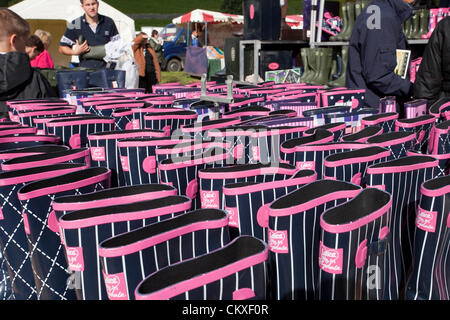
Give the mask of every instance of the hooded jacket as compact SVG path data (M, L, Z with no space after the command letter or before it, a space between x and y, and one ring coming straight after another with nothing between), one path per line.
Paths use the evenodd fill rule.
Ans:
M28 55L24 53L16 52L9 52L5 54L0 54L0 115L7 112L6 101L17 99L27 99L51 97L57 97L46 78L37 70L31 67Z
M146 76L145 67L146 66L145 62L144 49L143 44L145 40L142 34L139 34L133 41L132 49L134 54L134 57L138 66L139 76L144 77ZM149 45L147 48L152 55L155 68L155 72L158 83L161 81L161 70L155 51Z
M422 61L419 68L414 85L414 94L415 98L429 100L429 106L437 100L444 97L450 97L450 17L447 17L438 24L429 40L427 47L425 49Z
M346 86L350 88L366 89L366 104L371 107L378 108L380 98L386 96L394 96L405 99L412 93L412 85L409 79L409 75L404 79L394 73L397 64L396 55L396 49L407 49L407 40L402 29L402 24L413 15L413 8L402 0L373 0L356 19L353 31L350 39L346 80Z

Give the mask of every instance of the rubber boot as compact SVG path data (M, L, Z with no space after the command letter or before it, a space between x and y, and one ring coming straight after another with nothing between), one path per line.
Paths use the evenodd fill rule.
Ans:
M363 8L362 7L363 5L362 0L357 0L355 3L355 19L359 16L362 11Z
M320 53L319 66L319 71L317 77L314 78L313 82L311 82L312 84L321 85L327 84L329 77L331 69L332 63L332 48L323 48Z
M317 75L319 63L319 56L320 48L310 48L309 51L308 59L311 72L308 76L304 81L307 83L311 83L311 82Z
M328 80L329 81L333 80L333 76L336 75L338 67L337 55L334 55L332 62L330 74Z
M346 31L342 37L342 40L347 41L350 39L355 21L355 3L353 2L348 2L347 6L348 26L346 30Z
M450 270L450 260L447 258L450 251L450 235L449 196L448 187L450 184L450 176L446 176L430 180L422 184L421 191L422 196L416 213L415 226L413 265L413 270L411 275L408 280L405 298L407 300L450 300L450 284L448 281L448 270Z
M415 13L412 18L411 31L410 38L412 39L416 39L420 38L420 33L419 35L420 29L420 15L419 11L415 11Z
M333 65L334 69L335 68L334 74L332 69L332 75L331 73L330 81L338 80L337 79L342 75L343 69L342 57L341 53L337 54L336 55L336 59L334 64Z
M419 35L418 39L420 39L425 35L426 35L428 31L429 19L429 14L428 10L424 9L423 8L420 12L420 29L418 35Z
M342 18L343 28L342 26L341 31L338 35L330 37L330 40L333 41L341 41L346 29L348 28L348 22L347 10L348 12L347 6L347 2L342 4Z
M303 72L302 76L300 77L300 81L303 82L305 82L306 77L307 78L311 71L309 64L308 56L308 52L309 48L301 48L301 56L304 69Z
M192 259L188 259L162 269L146 277L137 287L135 291L136 300L233 300L240 300L253 298L260 300L266 300L266 280L264 269L268 254L267 244L261 240L248 236L241 236L221 248L209 253Z
M111 198L110 205L99 207L87 205L85 209L75 210L62 215L58 221L61 232L70 270L75 272L75 277L80 280L80 285L76 289L78 300L108 300L108 293L111 293L111 287L123 287L123 282L117 279L121 275L115 275L117 282L113 284L103 282L100 258L97 253L97 247L100 242L117 235L163 221L177 217L190 210L191 201L187 197L173 196L163 196L158 191L159 197L148 200L134 201L124 204L111 204L115 199ZM79 268L81 263L83 267Z
M416 118L410 119L403 119L397 120L396 125L396 131L403 132L401 131L413 132L417 135L416 139L416 143L413 150L426 154L428 149L428 143L430 138L430 134L434 127L435 123L435 116L427 114Z
M22 214L22 207L17 194L19 190L27 184L42 179L44 176L48 178L59 176L72 172L78 171L86 167L82 164L67 163L67 164L48 165L23 169L4 173L0 173L0 199L2 203L2 218L0 221L0 248L2 256L2 263L6 262L13 296L12 300L37 300L37 295L36 286L31 261L29 254L27 234L24 229L24 222ZM8 288L2 288L2 294L7 295L3 299L8 298ZM36 147L34 151L38 151Z
M80 59L84 60L87 59L91 59L102 60L106 55L106 50L104 45L101 45L97 46L90 46L90 50L87 52L81 55L80 54Z
M362 188L354 184L341 181L325 180L320 180L311 183L272 202L268 208L268 221L267 225L268 231L269 260L271 285L270 292L270 298L274 300L314 300L318 286L318 275L320 271L318 263L320 252L320 215L326 210L346 202L361 192Z
M405 36L408 40L410 37L411 30L412 24L412 19L410 18L408 19L404 22L403 31L405 35Z
M328 83L329 86L334 87L345 87L346 81L346 75L348 60L348 46L343 46L341 50L342 64L342 71L340 77L337 79Z
M317 300L382 300L385 287L385 280L388 276L386 265L391 262L388 260L390 232L388 225L390 220L392 205L392 196L387 192L373 188L368 188L361 191L356 197L345 203L325 211L320 217L321 231L318 264L320 269L317 282L316 295ZM373 279L373 272L376 272L377 279Z
M313 71L311 65L312 67L312 63L311 48L303 48L301 49L304 53L304 55L305 59L303 60L306 70L302 76L301 78L301 82L307 83L307 81L311 75ZM305 64L306 62L306 66Z
M450 120L447 120L440 123L436 124L430 135L430 140L428 144L428 154L437 155L444 155L450 153L450 126L447 126L450 124Z
M229 243L228 220L227 214L222 210L210 209L192 211L159 223L155 223L141 228L120 234L105 240L99 244L99 252L104 280L109 300L134 300L134 290L145 277L167 266L211 252ZM124 285L117 286L115 280L119 278ZM122 251L118 248L128 248Z
M386 264L385 271L387 275L384 286L385 291L384 300L397 300L403 298L403 294L408 274L412 265L414 238L414 225L417 207L421 197L421 185L426 181L435 178L435 174L439 171L437 160L430 156L421 155L419 156L408 156L395 160L373 165L367 168L365 179L367 186L377 188L385 191L392 195L392 214L388 224L390 236L387 252L389 262ZM427 274L432 270L426 270Z
M67 268L68 266L59 228L59 224L51 205L53 200L61 196L89 193L95 192L109 188L110 170L106 168L89 168L29 183L18 191L17 195L21 202L25 233L27 234L30 251L30 258L34 275L38 300L75 300L76 296L73 285L68 279L71 273ZM75 262L79 271L83 265L83 257L77 249L73 248ZM73 272L78 271L71 268Z
M371 1L369 0L363 0L362 3L362 13Z

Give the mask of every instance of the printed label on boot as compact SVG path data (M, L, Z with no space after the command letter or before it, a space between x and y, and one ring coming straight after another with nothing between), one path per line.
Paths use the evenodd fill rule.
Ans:
M259 146L252 146L252 150L253 160L256 161L260 161L260 150Z
M289 249L288 236L287 230L279 230L275 231L270 229L268 229L268 242L269 250L270 250L275 253L279 253L284 254L289 253Z
M69 268L73 271L84 271L84 265L83 248L81 247L66 247L66 253L67 255Z
M326 247L322 242L320 242L319 257L319 266L323 271L334 274L341 274L343 270L343 249L334 249Z
M128 161L128 157L124 156L122 156L120 157L122 168L122 169L124 172L128 172L129 170Z
M437 212L435 211L429 211L422 209L419 205L418 209L415 224L416 222L416 227L424 231L429 232L435 232L436 225L437 219Z
M91 156L92 160L97 161L105 161L105 151L104 147L92 147L90 148Z
M226 207L225 209L228 215L229 223L227 224L231 227L234 227L239 228L239 222L238 211L236 207Z
M127 123L125 129L128 130L136 130L140 129L140 121L139 119L135 119Z
M214 208L218 209L220 207L219 198L219 191L206 191L202 190L200 194L201 200L201 207L205 209L206 208Z
M304 162L297 162L296 164L296 168L302 170L314 170L315 168L315 162L313 161L306 161Z
M106 274L102 271L104 278L106 288L108 297L111 300L128 300L128 297L126 285L124 273L110 274Z

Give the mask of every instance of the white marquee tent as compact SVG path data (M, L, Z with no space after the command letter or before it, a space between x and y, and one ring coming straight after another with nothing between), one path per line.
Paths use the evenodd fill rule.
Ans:
M63 58L58 52L59 41L66 28L67 24L80 16L84 14L79 0L24 0L8 8L30 22L32 33L37 28L52 32L53 41L49 51L53 58L56 64L63 64L57 62L62 61L67 62L71 58ZM121 38L124 42L131 42L135 35L135 25L134 20L121 12L110 5L103 1L99 0L99 13L110 17L114 20L120 34Z

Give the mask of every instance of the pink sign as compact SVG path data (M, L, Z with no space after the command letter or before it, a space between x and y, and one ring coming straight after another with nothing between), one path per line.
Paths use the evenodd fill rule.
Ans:
M275 253L279 253L284 254L289 253L289 248L288 235L287 230L279 230L275 231L270 229L268 229L268 242L269 250L270 250Z
M343 249L334 249L326 247L322 242L320 242L319 255L319 266L323 271L334 274L342 274L343 270Z

